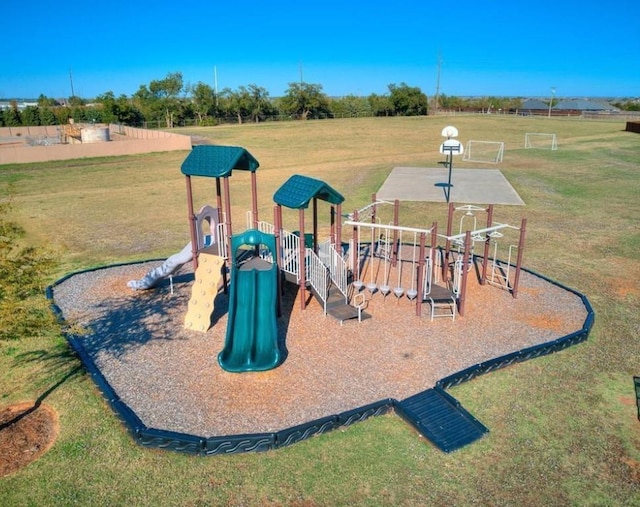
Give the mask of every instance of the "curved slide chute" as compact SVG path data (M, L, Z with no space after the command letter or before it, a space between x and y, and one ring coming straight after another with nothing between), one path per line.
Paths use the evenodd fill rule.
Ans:
M236 259L232 266L227 330L224 349L218 354L218 362L223 369L232 372L265 371L277 367L283 358L278 342L277 305L278 266L256 256L240 264ZM266 246L271 252L275 252L275 236L251 229L231 238L232 250L235 254L241 245Z
M183 265L189 262L193 259L193 251L192 244L190 241L182 250L166 259L162 265L151 270L141 280L132 280L127 283L128 287L137 290L145 290L155 287L159 281L173 274ZM217 244L217 227L219 222L217 209L209 205L204 205L194 217L195 221L198 248L198 252L206 248Z
M136 280L130 280L127 284L128 287L138 290L144 290L152 288L161 280L173 274L183 265L191 261L193 257L192 250L192 245L190 241L181 251L171 256L164 261L162 265L150 270L142 279Z

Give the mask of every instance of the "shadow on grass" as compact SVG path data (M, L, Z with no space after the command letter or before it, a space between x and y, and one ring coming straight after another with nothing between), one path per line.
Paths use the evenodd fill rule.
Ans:
M35 400L33 406L22 412L12 419L0 424L0 431L15 424L37 410L45 400L51 394L62 385L68 381L84 373L84 368L73 351L66 342L49 351L45 350L39 350L27 352L18 355L15 360L16 365L23 365L32 363L36 363L42 366L44 375L49 379L53 378L53 383L42 392Z

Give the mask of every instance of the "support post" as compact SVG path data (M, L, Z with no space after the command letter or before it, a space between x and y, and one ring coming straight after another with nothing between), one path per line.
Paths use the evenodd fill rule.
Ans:
M197 270L198 265L198 261L197 257L198 249L196 225L196 217L194 212L193 199L191 176L186 174L186 188L187 194L188 216L190 231L192 257L192 261L194 272Z
M256 229L258 228L258 217L257 194L257 180L255 171L251 171L251 177L252 199L253 225L253 228Z
M314 197L312 203L313 201L313 237L312 248L314 253L318 254L318 241L317 243L318 235L318 210L317 199L318 198Z
M304 209L300 208L299 211L299 229L300 233L299 242L299 286L301 301L301 310L305 310L306 306L306 258L305 243L304 239L305 235L304 226Z
M462 273L462 277L461 286L458 299L458 312L460 316L464 316L464 310L466 294L467 280L469 256L471 247L471 235L470 231L466 231L465 235L464 248L463 258Z
M451 241L449 238L451 237L453 220L454 211L454 207L453 203L449 203L448 208L448 214L446 234L447 238L445 244L445 252L442 269L443 282L447 285L448 279L448 265L451 245Z
M483 258L481 279L480 284L485 286L487 278L488 258L490 250L490 245L491 239L488 232L484 246ZM488 206L487 215L487 230L492 226L493 208L493 204Z
M342 219L341 204L337 204L337 209L336 234L336 246L342 259L343 254L342 245L342 228L341 221Z
M419 258L418 266L417 281L416 311L416 314L419 318L421 315L421 310L424 297L423 282L423 278L425 258L425 253L426 233L421 231L420 235Z
M398 252L399 248L398 241L398 231L394 229L393 234L393 242L392 253L391 264L394 268L397 266ZM399 200L395 198L394 202L393 225L398 227L399 217Z
M526 225L527 220L524 218L521 223L517 257L516 266L516 271L514 279L514 283L512 293L512 298L517 298L518 288L520 275L525 241Z
M277 282L277 315L279 319L282 315L282 298L283 294L282 273L282 256L281 239L282 233L278 210L279 205L275 205L273 210L275 239L276 251L272 253L275 257L275 263L278 269Z

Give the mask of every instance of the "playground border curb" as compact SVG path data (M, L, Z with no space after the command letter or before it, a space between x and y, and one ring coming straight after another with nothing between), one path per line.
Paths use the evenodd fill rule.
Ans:
M244 434L206 437L147 427L130 407L121 399L84 348L78 336L63 330L63 335L80 360L104 398L136 442L141 446L203 456L267 451L282 448L341 427L345 427L371 417L388 413L392 410L397 413L400 401L388 398L337 414L328 416L270 433ZM583 294L543 275L523 267L523 270L580 297L588 313L581 329L557 339L491 359L477 364L438 380L433 388L443 391L495 370L534 358L561 351L586 340L594 324L595 313L587 297ZM48 286L45 291L46 298L50 301L50 308L61 325L65 320L61 310L54 302L53 288L76 275L109 268L153 262L161 259L144 260L99 266L69 273ZM451 394L446 393L458 406L463 408Z

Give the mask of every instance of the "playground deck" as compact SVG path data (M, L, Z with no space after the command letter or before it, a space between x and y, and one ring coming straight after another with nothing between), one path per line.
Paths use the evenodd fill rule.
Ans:
M53 299L67 321L86 328L88 333L75 337L118 396L147 427L208 437L279 431L386 399L403 400L431 388L440 379L487 360L559 338L581 329L588 314L579 295L524 271L518 299L498 288L481 286L471 276L465 317L430 320L427 312L417 318L414 305L406 298L372 296L367 309L373 318L341 324L323 314L319 304L314 301L303 312L296 303L294 286L287 286L283 315L278 322L280 339L285 340L288 354L282 366L266 372L232 373L220 369L216 359L224 344L227 314L227 295L220 293L215 300L214 326L206 333L183 329L183 322L193 276L188 268L173 279L173 294L167 279L154 290L133 292L125 285L129 279L140 277L158 262L113 267L75 274L53 287Z

